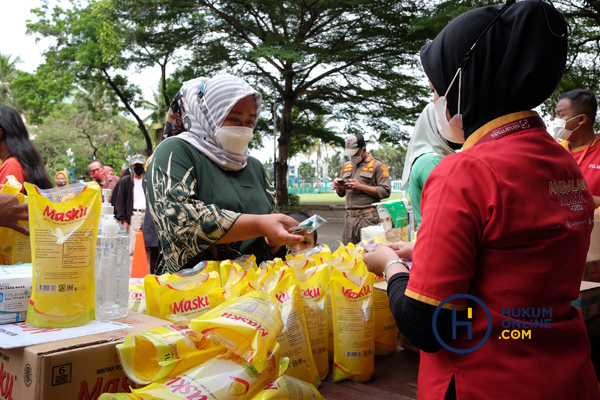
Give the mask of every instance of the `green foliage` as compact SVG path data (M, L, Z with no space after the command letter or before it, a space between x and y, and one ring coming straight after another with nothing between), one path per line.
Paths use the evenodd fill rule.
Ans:
M315 167L314 167L308 162L305 161L301 162L298 168L298 172L300 179L304 185L309 184L310 184L315 177Z
M87 163L94 158L114 168L117 174L128 155L122 143L129 140L134 153L143 151L144 143L136 132L135 123L121 116L81 109L69 104L59 103L49 114L41 124L30 129L34 144L40 153L50 176L66 168L70 170L70 159L67 155L67 149L71 148L74 153L75 163L75 176L83 175L87 177Z
M112 0L91 0L90 7L94 18L98 24L97 38L102 56L102 62L112 62L114 67L118 67L118 56L122 49L124 38L117 30L116 22L115 7Z
M600 5L597 1L585 0L557 0L555 4L558 10L562 12L572 29L572 34L569 38L569 48L567 64L567 68L560 84L551 97L542 104L542 113L551 114L558 100L558 96L563 93L575 89L588 89L600 93ZM596 130L600 129L600 124L596 123Z
M273 177L274 179L273 173L274 169L273 160L272 158L268 158L270 159L266 162L265 162L262 164L265 171L269 180L269 181L273 182Z
M404 162L406 158L407 146L403 145L391 145L387 143L383 143L380 147L381 148L370 151L371 155L380 159L389 167L390 176L392 180L397 180L401 179L404 166Z
M11 87L12 82L15 80L17 73L16 65L22 61L19 56L14 57L0 53L0 105L9 106L14 108L18 108L17 102Z
M328 165L328 176L330 180L338 178L341 176L342 167L346 160L341 151L337 151L335 154L330 157L325 159L325 161Z
M114 0L97 0L81 1L71 0L70 8L63 8L59 6L50 9L47 3L33 10L36 20L28 24L28 32L38 36L52 38L54 43L44 53L45 63L38 67L35 74L24 74L16 80L17 90L32 121L39 123L50 113L54 105L68 97L76 90L91 92L99 84L105 88L110 105L120 112L125 112L135 119L146 144L145 153L150 154L153 149L151 133L155 136L160 129L155 126L159 114L163 119L171 100L181 83L167 79L167 71L179 50L202 39L202 15L197 12L186 13L182 19L178 10L153 9L137 12L126 1ZM154 115L148 128L136 109L149 105L143 98L141 89L130 82L127 76L132 68L140 68L160 66L159 105L163 111L157 111L157 107L151 108Z
M288 202L290 207L295 207L300 205L300 196L297 194L292 193L288 193Z
M384 0L376 2L369 0L340 0L309 2L294 0L195 1L189 0L114 0L119 10L137 13L177 10L184 19L201 9L204 13L209 33L203 32L203 40L190 41L179 68L174 75L181 79L227 71L242 76L264 94L265 102L282 102L278 168L287 168L287 159L296 152L311 147L311 138L340 143L335 132L311 129L295 116L307 110L314 116L330 116L346 125L344 134L365 125L377 130L386 129L388 140L394 140L401 131L401 126L414 121L424 105L428 90L421 82L422 75L417 71L419 49L431 35L431 30L420 29L416 23L431 11L420 2ZM279 200L285 205L285 191ZM285 170L279 176L284 180Z

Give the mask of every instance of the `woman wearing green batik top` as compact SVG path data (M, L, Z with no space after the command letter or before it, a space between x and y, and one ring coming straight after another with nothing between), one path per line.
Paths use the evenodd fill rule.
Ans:
M170 107L164 133L165 139L156 150L147 171L147 193L150 210L159 238L159 256L155 274L171 273L194 266L202 260L215 260L234 259L243 254L255 254L258 263L273 257L274 250L281 246L302 242L303 236L290 234L288 228L299 225L294 219L277 213L276 194L260 162L249 155L248 144L253 136L253 130L259 117L262 101L262 96L242 79L229 75L221 75L211 78L197 78L185 83L176 95Z

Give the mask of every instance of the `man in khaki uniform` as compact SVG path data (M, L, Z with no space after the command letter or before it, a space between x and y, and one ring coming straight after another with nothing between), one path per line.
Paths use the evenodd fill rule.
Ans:
M347 212L342 240L344 244L351 242L356 244L360 242L360 230L365 227L381 223L376 207L371 204L389 197L391 190L391 184L388 167L382 161L371 156L367 151L365 141L362 135L358 134L349 136L346 140L346 148L344 154L350 156L351 160L343 165L342 169L341 178L335 179L332 186L340 197L346 196L346 208Z

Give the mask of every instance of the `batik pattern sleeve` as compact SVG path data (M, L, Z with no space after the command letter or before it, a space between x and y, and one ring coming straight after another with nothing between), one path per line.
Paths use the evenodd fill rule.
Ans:
M271 213L278 213L277 195L274 186L268 178L267 174L262 164L260 166L263 179L265 192L271 203L272 207Z
M164 260L164 271L178 271L190 260L206 250L224 236L241 214L221 209L213 204L205 204L198 196L200 183L194 170L199 166L194 165L193 159L186 157L185 151L164 151L156 155L149 167L149 172L147 190L149 206L159 238L159 244Z
M476 260L478 256L478 247L497 238L502 227L502 200L497 179L494 173L482 160L463 153L448 156L442 160L429 176L424 187L421 200L421 211L423 218L413 255L413 263L406 295L416 300L435 306L451 295L469 293L470 283L476 273ZM460 311L465 305L465 299L461 299L454 304ZM453 308L452 304L446 303L444 308Z

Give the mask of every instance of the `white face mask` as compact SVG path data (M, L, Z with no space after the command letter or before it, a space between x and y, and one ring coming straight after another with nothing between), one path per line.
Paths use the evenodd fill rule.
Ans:
M566 129L566 123L574 119L579 117L581 114L566 121L562 119L556 118L553 120L552 127L554 137L558 140L568 140L572 133L581 126L579 124L576 129L570 130Z
M360 155L350 156L351 163L356 165L362 161L362 156ZM357 152L358 153L359 153L363 150L362 149Z
M440 97L434 104L436 124L441 135L450 142L457 143L465 143L462 119L462 115L460 114L462 81L462 71L460 67L443 97ZM458 110L457 114L452 117L449 122L446 117L447 103L447 95L451 88L457 76L459 76L459 89Z
M242 154L253 137L253 129L251 128L240 126L223 126L217 128L215 133L216 139L221 148L228 152L236 154Z
M253 129L243 126L224 126L220 127L217 127L215 133L215 138L219 146L224 150L231 153L242 155L247 146L253 138ZM204 102L208 113L213 122L217 125L215 120L211 113L205 98L203 97Z

